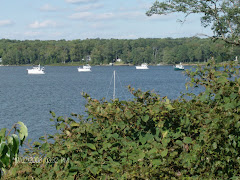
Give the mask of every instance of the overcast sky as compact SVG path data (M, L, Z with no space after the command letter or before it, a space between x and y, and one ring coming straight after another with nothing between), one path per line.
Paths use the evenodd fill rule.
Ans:
M212 34L210 28L205 28L201 27L199 16L190 16L184 24L177 22L177 19L182 17L178 14L166 15L155 15L151 17L147 17L145 14L146 12L155 0L0 0L1 7L0 16L0 38L22 40L33 40L37 39L42 40L58 40L63 39L68 40L94 38L108 39L112 38L117 39L157 38L163 38L170 37L174 38L185 37L190 37L200 33L210 35Z

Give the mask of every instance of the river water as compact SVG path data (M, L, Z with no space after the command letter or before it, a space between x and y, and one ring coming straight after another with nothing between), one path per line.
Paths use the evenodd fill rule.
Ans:
M45 66L45 70L46 74L42 75L28 75L26 69L32 67L20 66L0 66L0 128L6 128L10 129L15 122L22 121L27 125L29 132L29 138L35 139L46 134L53 134L55 131L54 124L50 120L51 117L50 110L55 112L57 116L68 116L72 113L84 114L86 101L82 96L80 92L86 92L93 98L100 99L104 97L109 101L113 95L113 71L116 70L116 98L123 100L128 100L134 98L128 91L127 86L130 85L136 89L141 89L142 91L153 90L161 96L167 96L171 99L175 99L179 97L181 92L185 92L185 84L187 80L187 76L181 71L174 71L172 66L150 66L148 70L136 70L134 66L92 66L92 72L78 72L76 66ZM186 69L192 68L187 65Z

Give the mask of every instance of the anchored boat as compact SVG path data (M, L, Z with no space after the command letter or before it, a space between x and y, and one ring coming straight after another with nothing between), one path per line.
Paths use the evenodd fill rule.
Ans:
M83 67L78 67L78 72L91 72L91 67L88 63L87 65L83 65Z
M44 70L45 70L43 66L41 69L40 63L38 66L34 67L31 69L27 69L29 75L30 74L45 74Z
M179 71L184 70L184 67L180 61L180 64L175 65L174 68L175 71Z
M143 63L139 66L136 66L136 69L149 69L148 66L148 64L147 63Z

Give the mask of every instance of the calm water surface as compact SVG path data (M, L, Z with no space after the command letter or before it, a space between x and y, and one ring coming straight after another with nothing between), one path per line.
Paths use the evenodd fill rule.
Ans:
M48 121L51 117L49 112L50 110L55 112L57 116L70 116L71 113L77 113L84 114L86 100L81 96L81 92L86 92L93 98L101 99L102 98L111 99L113 94L113 71L116 70L116 97L122 100L133 99L132 95L127 91L127 86L130 85L136 89L140 89L144 91L153 90L162 96L167 96L171 99L176 99L180 94L180 92L185 92L185 84L188 78L180 71L174 71L172 66L150 66L148 70L136 70L134 66L100 66L92 67L92 72L78 72L77 67L69 66L65 67L59 66L46 66L45 69L46 75L28 75L26 69L32 67L7 67L0 67L0 100L1 104L0 109L0 128L4 127L10 129L14 123L21 121L25 123L29 130L29 137L34 140L43 135L56 133L52 122ZM190 67L185 67L186 69L190 69Z

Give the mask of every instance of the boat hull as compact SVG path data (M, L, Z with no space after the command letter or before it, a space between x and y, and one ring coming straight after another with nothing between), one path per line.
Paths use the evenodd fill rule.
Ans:
M150 69L147 67L136 66L136 69L140 69L144 70L145 69Z
M38 70L40 69L27 69L29 75L30 74L45 74L44 70L42 69Z
M175 65L174 68L175 71L180 71L184 70L184 67L180 61L180 64Z
M45 74L45 72L43 71L36 71L28 70L28 74Z
M44 66L43 68L40 67L40 63L37 67L33 67L32 69L27 69L29 75L30 74L45 74L44 70Z
M144 70L145 69L149 69L147 63L144 63L139 66L136 66L136 69L140 69Z
M174 68L175 71L183 71L185 69L183 68Z
M91 72L91 69L88 69L78 68L78 72Z
M82 67L78 67L78 72L91 72L91 67L88 63L87 65L83 65Z

